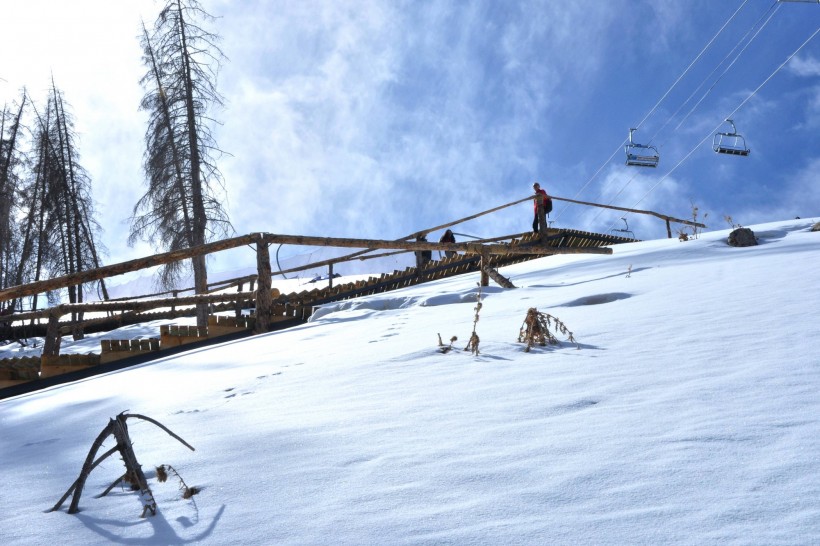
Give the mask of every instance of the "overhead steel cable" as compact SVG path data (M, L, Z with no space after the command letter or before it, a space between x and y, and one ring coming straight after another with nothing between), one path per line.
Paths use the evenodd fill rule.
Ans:
M718 37L738 14L743 7L747 4L749 0L744 0L743 2L726 21L698 54L690 63L680 76L675 81L639 123L635 128L640 128L645 122L657 109L666 98L711 46ZM624 139L618 147L581 188L574 197L578 197L621 150L629 139ZM566 208L565 206L561 211L555 215L557 220Z
M820 27L818 27L811 36L807 39L791 54L756 88L730 113L724 119L730 119L750 100L794 57L820 32ZM635 208L649 195L682 164L701 146L712 137L715 132L723 125L724 121L720 121L722 122L709 133L700 141L668 172L654 185L631 207Z
M727 73L753 41L768 24L771 19L780 7L778 0L775 0L769 8L749 29L732 49L724 58L701 83L696 89L667 120L655 133L650 140L651 143L660 133L677 115L680 111L695 95L704 85L709 78L717 71L719 67L725 63L758 25L768 14L768 19L763 23L726 68L717 79L674 129L672 134L676 133L685 120L689 117L723 77ZM610 198L607 204L612 204L636 178L637 172L627 181L615 195ZM593 222L606 212L604 209L597 211L592 220Z
M639 128L655 111L674 88L686 75L711 46L718 37L746 4L750 0L745 0L735 11L695 58L667 91L635 128Z
M673 132L678 130L681 126L697 108L732 67L760 33L768 24L781 6L779 1L776 0L772 5L750 29L721 63L710 73L709 78L717 69L743 41L757 24L769 13L768 17L766 20L749 40L737 55L698 101L681 120L675 128Z

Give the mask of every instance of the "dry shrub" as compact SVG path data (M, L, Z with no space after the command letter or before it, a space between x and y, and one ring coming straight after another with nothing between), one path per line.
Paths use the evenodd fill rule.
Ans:
M535 308L530 308L521 327L518 340L520 342L526 343L525 351L529 352L533 345L537 344L541 346L552 345L558 345L560 342L550 330L551 328L567 337L567 340L575 344L580 350L580 346L574 338L572 333L560 319L549 314L540 312Z

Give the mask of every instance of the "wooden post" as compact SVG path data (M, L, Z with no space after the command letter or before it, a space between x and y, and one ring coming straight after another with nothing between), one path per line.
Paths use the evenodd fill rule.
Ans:
M270 262L269 243L260 238L257 242L257 259L258 277L255 306L256 310L255 333L264 333L268 331L272 307L271 287L272 283L272 275Z
M61 338L59 330L59 321L60 315L57 313L50 313L49 316L42 354L44 356L58 356L59 354Z
M490 267L490 254L486 251L481 252L480 267L480 286L485 287L489 286L489 275L488 271Z
M241 317L242 304L242 300L237 300L235 304L235 317L237 318ZM238 293L241 293L243 291L244 283L245 282L240 282L238 285Z
M502 275L496 270L491 267L487 267L482 270L486 271L488 276L498 284L504 288L515 288L514 284L508 279Z
M333 263L329 263L331 264L328 264L328 271L329 271L328 275L329 279L329 283L328 287L332 289L333 283Z
M666 220L666 226L667 230L668 238L672 238L672 235L670 223L670 219L668 217Z

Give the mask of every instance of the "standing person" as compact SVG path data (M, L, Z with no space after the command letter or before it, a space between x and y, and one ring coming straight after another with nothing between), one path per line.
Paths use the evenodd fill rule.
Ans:
M415 252L416 256L417 269L420 270L432 259L432 250L419 250ZM415 238L417 242L427 242L427 239L425 235L419 235Z
M443 243L457 243L453 233L450 229L447 229L438 242ZM447 258L451 258L456 255L456 251L450 250L446 250L444 253Z
M538 204L540 199L544 206L545 214L549 214L552 209L552 201L546 191L541 188L539 183L535 182L532 187L535 193L534 206L534 218L532 227L534 233L538 233L539 231Z

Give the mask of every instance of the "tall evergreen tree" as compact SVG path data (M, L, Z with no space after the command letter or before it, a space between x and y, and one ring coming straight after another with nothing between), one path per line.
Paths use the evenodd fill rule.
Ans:
M130 244L142 238L165 252L204 244L213 238L231 233L232 227L216 190L224 191L223 180L214 160L222 153L216 145L211 131L209 111L223 104L215 84L223 55L217 45L218 37L202 28L200 21L209 22L214 19L201 8L196 0L169 0L158 17L151 34L144 26L141 42L147 72L140 82L146 91L140 107L149 112L144 167L148 189L135 206L131 222ZM198 294L207 292L207 276L206 261L204 256L191 259L195 290ZM178 263L163 267L160 281L167 287L175 286L186 269L183 264ZM207 307L201 304L197 309L197 324L204 327L207 322Z

